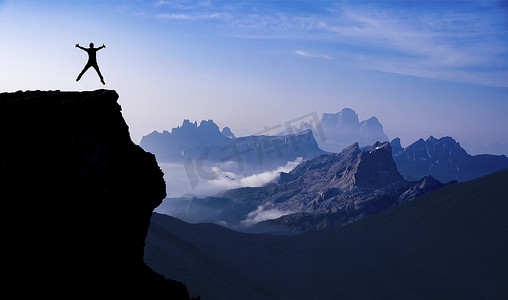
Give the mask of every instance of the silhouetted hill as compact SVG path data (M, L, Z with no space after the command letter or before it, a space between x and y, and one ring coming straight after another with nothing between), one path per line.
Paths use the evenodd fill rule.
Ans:
M189 268L172 269L171 277L179 279L188 277L191 272L213 265L207 259L222 265L233 274L244 274L238 281L248 278L267 290L271 291L280 299L504 299L508 294L508 196L508 169L475 180L449 186L338 229L314 231L295 236L280 236L240 233L211 224L188 224L167 215L153 214L146 243L145 260L152 268L163 271L162 266L182 258L173 256L174 250L162 251L168 245L183 249L183 244L202 254L197 259L194 255L184 258L196 263ZM192 285L191 293L208 284L204 278ZM215 297L209 299L228 299L212 292ZM218 285L215 290L222 291L224 285ZM227 284L236 286L234 281Z
M405 179L410 180L418 180L425 176L432 176L438 180L443 182L447 182L451 180L462 181L466 181L480 177L508 167L508 158L504 155L491 155L487 154L471 156L452 137L444 137L437 139L431 136L426 140L420 139L406 148L405 149L400 146L400 139L395 139L391 142L392 148L397 149L393 154L398 169Z
M186 288L182 283L165 279L143 263L144 243L153 209L159 205L166 194L162 171L158 167L154 155L146 152L132 142L115 91L98 90L86 92L32 91L0 94L0 194L2 201L2 219L5 229L2 270L3 292L13 298L24 298L28 296L77 298L82 295L122 297L135 295L176 299L190 299Z
M229 190L215 197L180 199L165 199L163 205L158 208L158 212L163 212L189 222L217 222L241 230L254 230L258 232L268 232L273 230L298 232L318 228L338 227L429 192L445 186L430 177L416 182L406 182L398 172L392 157L390 143L377 143L366 151L360 150L357 143L345 149L340 153L324 154L301 163L289 173L281 173L279 182L256 188L241 188ZM276 219L282 215L287 215L276 220L266 221L254 228L250 228L253 224L269 219Z

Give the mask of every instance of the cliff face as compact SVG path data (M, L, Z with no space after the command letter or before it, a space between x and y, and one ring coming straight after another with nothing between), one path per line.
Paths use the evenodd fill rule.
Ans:
M176 298L187 299L188 294L184 284L162 278L143 263L144 243L153 209L159 205L166 195L163 174L156 162L154 155L146 152L132 142L117 99L119 95L114 91L98 90L88 92L32 91L0 94L0 189L2 208L2 218L6 232L6 264L3 278L9 278L7 286L18 292L30 290L49 293L102 291L121 294L126 290L162 294Z

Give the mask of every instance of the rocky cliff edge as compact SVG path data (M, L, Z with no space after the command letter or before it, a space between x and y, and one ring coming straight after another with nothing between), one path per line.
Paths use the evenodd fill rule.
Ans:
M3 285L16 295L31 293L42 295L64 295L71 298L77 294L132 295L136 292L146 295L154 295L172 299L189 299L185 284L167 279L151 270L143 261L144 244L153 209L158 206L166 195L163 174L151 153L147 153L131 141L127 125L122 116L117 93L109 89L84 92L30 91L0 94L0 189L6 248L2 270Z

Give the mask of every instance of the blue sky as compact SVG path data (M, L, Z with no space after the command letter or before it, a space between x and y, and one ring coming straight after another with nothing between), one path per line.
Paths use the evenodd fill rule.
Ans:
M93 69L89 70L78 84L75 79L86 62L86 54L73 46L77 43L85 46L91 42L108 47L98 52L98 61L108 89L118 90L123 111L134 142L154 130L168 130L181 124L184 119L196 120L213 119L220 127L229 126L238 136L253 133L312 112L333 113L347 107L354 109L362 120L376 115L390 138L400 137L404 147L420 138L450 136L456 139L471 153L508 153L508 5L506 1L163 1L121 0L53 1L0 1L0 91L33 90L95 90L103 87Z

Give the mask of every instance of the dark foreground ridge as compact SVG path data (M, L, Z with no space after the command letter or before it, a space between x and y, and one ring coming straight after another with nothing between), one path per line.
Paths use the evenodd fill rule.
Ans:
M451 185L342 227L312 231L293 236L282 236L240 233L212 224L189 224L166 215L154 213L146 241L145 261L154 269L175 279L185 280L191 294L198 293L205 299L291 299L297 300L318 299L472 299L508 299L508 192L508 169L471 181ZM248 298L255 293L266 295L262 298ZM237 297L221 298L220 295L232 295ZM207 270L206 276L200 271Z
M149 268L143 261L145 239L153 209L159 205L166 195L163 174L156 162L154 155L146 152L131 141L127 125L122 116L117 93L108 89L86 92L32 91L0 94L0 189L5 235L3 239L6 244L2 266L2 285L15 295L29 293L70 297L85 294L123 296L141 292L145 296L157 296L168 299L188 299L189 295L183 283L166 279Z

